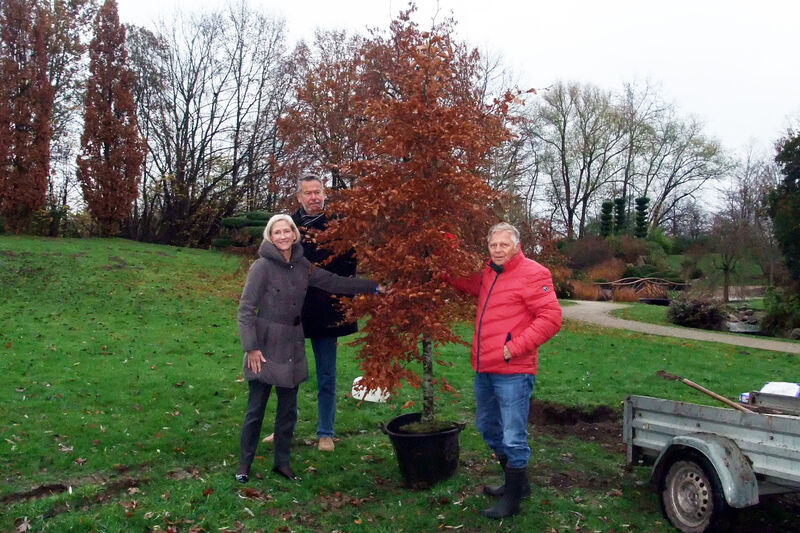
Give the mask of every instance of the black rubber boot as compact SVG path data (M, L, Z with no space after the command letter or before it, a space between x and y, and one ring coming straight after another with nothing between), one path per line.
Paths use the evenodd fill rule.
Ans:
M505 492L505 485L484 485L483 493L487 495L499 498L503 496ZM521 495L522 499L526 499L530 494L530 484L526 476L523 485ZM501 456L498 459L502 469L505 472L506 465L508 460L507 457Z
M483 493L490 496L499 497L503 496L505 489L505 485L485 485L483 489ZM505 468L508 460L507 456L498 455L497 459L505 475Z
M523 488L527 483L527 467L516 468L507 466L505 470L505 493L495 505L485 510L481 511L481 515L493 519L499 519L514 515L519 512Z

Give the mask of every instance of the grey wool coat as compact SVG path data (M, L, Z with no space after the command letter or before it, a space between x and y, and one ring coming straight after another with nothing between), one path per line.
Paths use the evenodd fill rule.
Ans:
M280 252L271 242L264 240L259 248L259 257L250 268L238 307L238 324L242 348L245 353L243 375L248 381L256 379L275 386L291 388L308 379L308 369L304 350L305 344L301 316L304 299L309 286L321 288L327 292L345 294L374 293L378 283L369 280L339 276L311 264L304 256L301 244L296 243L292 246L290 262L286 262ZM259 349L266 361L257 375L247 367L246 351Z

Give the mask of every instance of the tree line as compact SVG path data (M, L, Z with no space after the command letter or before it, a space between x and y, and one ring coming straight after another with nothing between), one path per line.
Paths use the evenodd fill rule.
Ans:
M353 105L369 87L362 82L367 71L390 85L378 59L364 52L371 36L319 30L309 41L290 46L284 21L254 10L244 0L214 12L178 14L153 29L119 24L115 0L4 0L0 6L0 68L6 81L0 89L0 215L11 232L33 227L55 236L70 223L85 231L177 245L206 246L217 233L221 218L252 210L276 211L289 207L295 175L302 171L319 171L333 188L351 188L358 180L352 164L374 156L364 149L371 126ZM529 225L543 222L567 238L580 238L597 229L604 202L615 201L629 221L639 216L641 226L677 234L693 231L692 224L710 228L700 196L711 182L734 183L738 173L752 174L747 164L729 156L695 118L683 116L649 84L626 84L619 92L571 81L559 81L548 87L521 93L510 103L506 125L513 134L497 146L480 172L487 185L506 196L502 208L506 217ZM476 68L464 82L489 105L506 93L506 76L500 61L476 55ZM647 209L634 215L637 199L647 198Z

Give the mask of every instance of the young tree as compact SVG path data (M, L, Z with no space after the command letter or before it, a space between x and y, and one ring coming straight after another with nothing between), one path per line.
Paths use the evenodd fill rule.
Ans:
M49 170L50 114L53 98L52 88L47 80L47 60L45 49L46 16L43 10L33 0L4 0L0 5L0 71L3 81L0 85L0 210L11 230L17 232L22 231L30 220L32 214L44 206Z
M78 158L78 176L89 211L97 222L103 235L115 235L119 230L120 224L129 216L132 204L137 195L137 188L141 175L144 156L144 144L139 136L131 91L133 82L132 74L126 65L127 53L125 49L125 30L119 23L116 0L106 0L96 17L93 25L94 36L89 46L90 62L84 106L84 130L81 140L81 153Z
M485 253L485 232L490 224L489 209L493 194L479 174L494 147L508 137L505 120L514 96L508 93L486 106L476 83L479 64L478 51L469 51L452 37L454 21L448 20L422 32L410 19L413 7L392 22L388 36L372 35L361 56L365 66L361 81L368 94L355 105L366 126L360 142L365 157L347 166L347 173L357 177L355 188L342 192L343 199L331 207L344 217L332 225L322 237L338 253L353 245L363 269L392 287L388 295L377 298L360 297L351 303L353 317L371 316L356 344L362 346L358 356L367 387L394 390L403 379L414 385L421 381L407 366L407 362L422 362L423 421L432 421L434 384L449 388L445 379L433 380L434 346L459 340L450 327L457 313L456 299L441 278L444 271L465 275L476 269ZM457 243L480 243L478 248L470 249Z

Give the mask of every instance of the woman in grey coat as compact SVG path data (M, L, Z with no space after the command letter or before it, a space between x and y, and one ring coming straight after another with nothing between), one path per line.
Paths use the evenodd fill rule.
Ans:
M250 268L238 308L238 324L242 348L245 353L243 373L249 385L249 397L241 433L241 454L235 480L243 483L247 482L260 434L266 404L273 386L276 390L278 399L274 430L274 464L273 471L289 479L297 479L290 466L289 450L297 418L297 394L299 384L308 378L308 369L304 351L305 341L300 318L307 287L314 286L331 293L350 294L379 292L375 281L339 276L314 266L304 257L298 229L289 215L275 215L269 221L264 231L264 239L259 250L259 257Z

